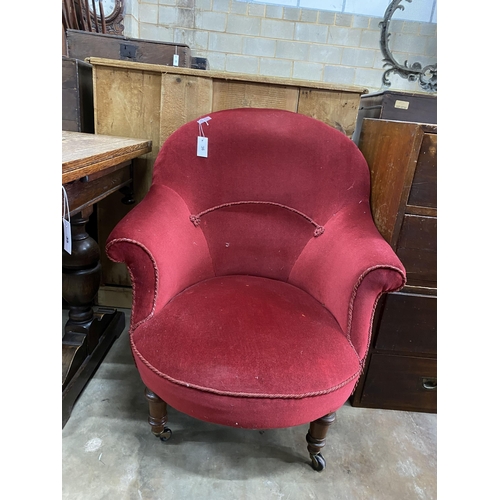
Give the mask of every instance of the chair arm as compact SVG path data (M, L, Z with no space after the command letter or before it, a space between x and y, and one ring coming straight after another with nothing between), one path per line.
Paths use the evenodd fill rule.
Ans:
M174 295L193 283L214 276L213 267L206 240L202 232L196 229L189 220L190 212L183 199L173 190L165 186L153 184L145 198L118 223L107 239L106 252L110 259L116 262L124 262L127 266L131 279L133 290L133 301L131 323L132 327L150 318L166 304Z
M402 264L390 246L381 236L373 222L368 202L364 201L355 206L345 207L331 218L325 226L324 234L311 240L302 251L289 276L289 282L307 291L323 304L335 317L363 363L370 340L373 315L379 298L383 293L400 289L406 282L405 270Z

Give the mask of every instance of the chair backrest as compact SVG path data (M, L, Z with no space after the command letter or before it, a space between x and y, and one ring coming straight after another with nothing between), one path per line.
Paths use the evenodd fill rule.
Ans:
M340 210L350 204L357 204L368 199L370 182L368 166L356 145L341 132L317 120L297 113L271 109L243 108L210 113L210 121L201 125L195 120L184 125L166 140L159 153L153 170L153 183L165 185L177 192L183 199L192 215L191 222L205 235L213 262L216 275L247 274L286 280L300 252L311 238L320 238L325 223ZM197 139L200 134L208 138L208 157L197 156Z

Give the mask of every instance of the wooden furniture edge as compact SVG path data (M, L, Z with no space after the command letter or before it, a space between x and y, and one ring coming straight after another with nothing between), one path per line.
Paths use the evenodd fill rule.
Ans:
M104 37L107 39L112 39L124 41L135 42L145 42L160 45L167 45L175 47L175 46L190 49L189 45L183 43L169 42L165 42L156 40L146 39L140 39L123 35L120 35L108 33L102 33L90 32L72 29L68 29L65 33L70 33L79 36L79 35L88 36L89 34L94 35L98 35L98 39Z
M94 66L104 66L122 69L129 69L159 73L171 73L189 76L195 76L203 78L220 79L228 81L243 81L248 82L279 85L293 87L303 87L318 90L334 90L359 94L366 94L369 92L367 88L354 86L331 84L323 82L294 79L237 73L233 73L210 70L201 70L146 63L133 62L93 57L89 57L84 60Z
M122 163L148 153L152 150L152 140L141 140L130 138L123 138L127 143L111 152L105 151L84 159L70 159L62 162L62 183L64 184L86 176L107 167ZM118 137L109 136L116 140ZM97 138L101 134L95 134Z
M404 213L402 209L407 203L419 155L420 145L423 139L424 133L420 125L412 122L404 122L396 120L383 120L372 118L364 118L359 143L359 147L370 169L371 183L371 209L379 231L390 245L395 248L403 220ZM412 140L406 144L406 153L409 157L408 166L401 177L398 171L380 168L380 161L384 166L389 159L377 155L375 149L367 149L367 143L376 132L380 134L377 143L380 148L390 143L394 128L404 128L410 131L408 135ZM391 214L386 213L393 193L385 187L388 180L392 184L396 181L402 184L398 203L398 208L393 219ZM400 150L396 152L392 149L392 154L402 154ZM379 176L374 175L380 172L385 175ZM385 212L380 210L385 207ZM395 159L391 157L391 162Z
M428 133L437 134L438 125L429 123L421 122L416 122L400 120L385 119L366 117L362 119L370 122L374 122L379 121L379 122L398 123L405 123L410 124L421 127L421 128L424 133Z
M124 154L115 155L111 157L107 156L90 165L85 166L75 165L72 169L62 174L62 183L65 184L86 176L102 169L116 165L116 159L119 158L121 164L122 163L136 158L151 151L151 147L145 148L144 147L139 149L135 149Z

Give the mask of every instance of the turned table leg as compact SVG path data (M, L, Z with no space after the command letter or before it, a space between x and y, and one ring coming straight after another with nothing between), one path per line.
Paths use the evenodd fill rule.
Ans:
M68 304L69 312L62 341L62 380L63 428L69 418L74 404L84 387L95 371L112 343L121 333L125 326L124 314L108 308L93 309L93 302L99 289L101 277L100 251L97 242L90 237L84 228L92 212L92 206L71 217L71 228L72 250L70 254L63 250L62 263L62 295Z
M323 470L326 466L326 462L320 452L326 443L326 437L329 427L334 421L336 417L335 411L321 418L311 422L309 430L306 436L306 440L308 444L307 448L310 454L312 462L312 467L318 472Z

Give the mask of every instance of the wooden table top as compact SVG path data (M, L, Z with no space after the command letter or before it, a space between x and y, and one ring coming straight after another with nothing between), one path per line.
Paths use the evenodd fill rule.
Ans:
M150 152L152 144L151 140L125 138L121 137L66 131L62 131L62 185L70 182L137 157Z

